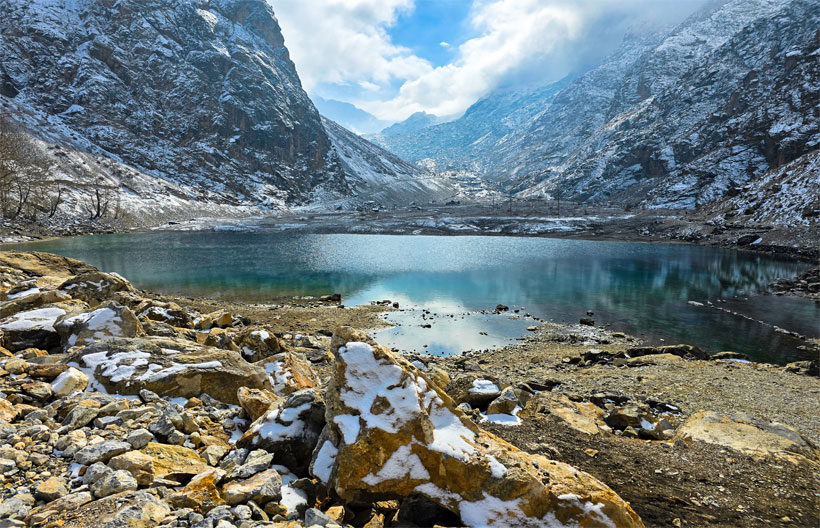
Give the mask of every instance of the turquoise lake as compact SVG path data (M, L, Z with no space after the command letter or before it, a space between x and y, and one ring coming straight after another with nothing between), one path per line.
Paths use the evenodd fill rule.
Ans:
M711 352L730 350L745 353L759 360L780 363L809 357L796 338L777 331L775 326L813 338L820 337L820 304L805 299L766 295L767 285L779 277L791 277L809 267L808 263L770 256L688 245L605 242L536 238L461 236L457 237L293 234L234 232L157 232L133 234L89 236L10 246L21 249L47 251L84 260L106 271L117 271L139 287L163 293L261 302L284 296L313 296L339 292L348 306L389 298L412 310L392 313L387 318L401 325L376 334L388 346L443 355L504 345L527 333L526 327L535 324L532 319L478 313L502 304L548 321L576 323L591 310L597 325L630 333L655 343L692 343Z

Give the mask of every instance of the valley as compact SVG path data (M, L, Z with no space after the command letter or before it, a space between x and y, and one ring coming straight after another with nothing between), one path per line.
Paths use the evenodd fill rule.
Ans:
M638 0L627 2L456 0L451 2L239 0L0 0L0 528L585 528L818 526L820 522L820 17L816 0Z

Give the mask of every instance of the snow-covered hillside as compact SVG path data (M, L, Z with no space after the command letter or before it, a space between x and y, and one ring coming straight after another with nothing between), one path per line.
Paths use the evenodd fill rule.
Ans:
M374 201L379 204L386 204L437 201L445 200L456 195L457 190L449 180L429 171L424 171L347 130L331 120L323 118L323 124L331 140L333 149L340 159L344 172L349 175L346 180L352 189L352 198L343 198L337 201L347 203Z
M206 211L247 214L247 210L268 211L320 197L339 197L362 191L362 182L377 184L375 174L394 182L423 174L421 170L395 173L375 155L353 165L340 158L311 100L303 90L271 7L266 0L121 0L114 2L91 0L0 0L0 99L2 118L22 124L44 154L51 176L69 187L64 213L78 209L84 191L95 185L121 189L117 198L134 217L184 216Z
M820 190L820 176L811 162L794 163L787 172L778 169L807 155L811 158L820 146L820 11L816 0L725 0L713 2L676 27L653 33L628 34L620 49L558 91L530 99L525 92L497 93L476 104L459 120L384 141L384 146L412 161L428 158L427 165L476 171L523 197L560 195L575 200L685 209L705 207L732 197L737 189L770 188L771 179L792 178ZM478 124L468 118L490 104L501 111L484 115L487 122ZM777 201L779 194L768 193L760 199ZM793 222L802 223L804 218L792 216ZM513 104L503 105L504 97Z

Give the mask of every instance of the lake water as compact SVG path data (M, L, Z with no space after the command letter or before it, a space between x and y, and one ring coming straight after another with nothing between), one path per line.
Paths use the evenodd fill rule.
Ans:
M759 360L781 363L807 357L809 353L798 350L799 340L774 330L775 326L812 337L820 337L820 305L805 299L760 295L775 278L793 276L809 266L805 263L768 256L686 245L604 242L538 238L288 234L233 232L159 232L81 237L15 246L21 249L48 251L87 261L101 269L120 273L141 288L171 294L263 301L288 295L311 296L340 292L348 306L387 298L413 310L388 315L391 320L402 325L379 333L378 338L390 347L444 354L504 345L527 333L526 327L534 324L532 319L476 313L501 303L546 320L575 323L592 310L596 324L631 333L657 343L692 343L712 352L727 350L743 352ZM732 312L738 315L709 306L708 302Z

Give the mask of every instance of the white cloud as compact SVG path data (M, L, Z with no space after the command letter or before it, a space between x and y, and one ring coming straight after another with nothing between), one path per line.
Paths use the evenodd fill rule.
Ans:
M441 116L461 113L478 99L503 83L515 78L558 79L586 60L605 52L620 39L627 25L653 13L666 17L668 11L681 11L675 17L679 18L696 8L703 0L679 4L652 0L474 0L468 21L476 36L456 46L444 41L440 44L453 50L454 58L451 63L435 68L426 60L391 42L387 31L400 15L415 8L412 0L271 0L298 71L308 91L329 85L356 86L348 100L381 119L395 121L404 119L414 112L423 111Z
M413 0L270 0L279 21L286 41L303 83L309 92L321 83L358 85L371 92L374 86L384 87L397 80L401 81L423 75L432 69L429 62L412 54L410 50L392 44L385 30L394 23L401 12L413 9Z
M449 115L459 113L496 86L501 79L527 62L534 63L551 53L559 43L577 38L584 22L578 10L542 0L497 0L476 3L471 14L471 23L480 36L460 44L455 62L428 71L404 83L395 97L386 101L358 101L358 105L381 118L401 120L417 110L439 115Z

